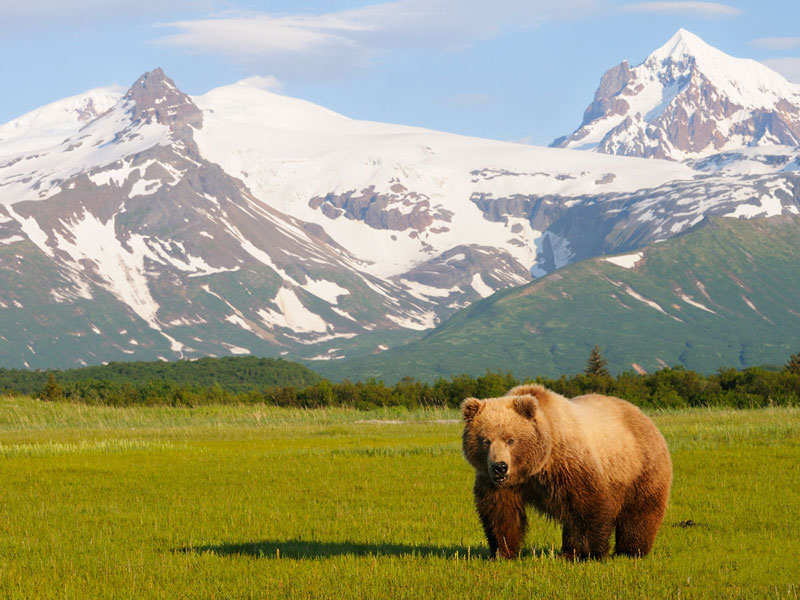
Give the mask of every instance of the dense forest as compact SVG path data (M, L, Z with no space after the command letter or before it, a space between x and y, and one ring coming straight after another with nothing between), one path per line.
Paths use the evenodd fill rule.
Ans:
M703 407L711 406L758 407L773 405L800 405L800 354L792 356L781 371L755 367L743 370L721 369L715 374L705 375L679 367L666 368L651 374L623 373L614 376L608 373L601 352L595 347L583 373L552 379L539 377L520 380L509 373L487 372L481 376L460 375L428 384L407 377L391 387L374 380L334 383L320 378L303 367L284 360L258 359L253 357L212 359L174 363L124 363L76 370L39 372L0 370L0 391L32 395L44 401L66 401L118 406L141 405L166 405L190 407L211 404L266 404L280 406L312 408L342 406L366 409L385 406L424 407L456 407L467 397L485 398L503 395L510 388L524 381L540 383L568 397L594 392L618 396L645 408Z
M247 357L204 358L196 360L137 362L114 362L104 365L57 371L47 371L0 368L0 391L13 391L24 394L37 395L42 391L52 373L59 384L69 389L74 385L115 388L127 384L137 386L164 383L195 389L208 388L218 385L233 394L274 386L306 387L321 380L320 376L302 365L282 359Z

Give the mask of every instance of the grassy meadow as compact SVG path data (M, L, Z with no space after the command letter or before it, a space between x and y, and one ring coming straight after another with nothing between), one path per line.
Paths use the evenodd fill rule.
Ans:
M471 502L471 469L460 455L460 427L457 411L352 410L336 409L307 411L259 406L214 406L191 409L160 407L112 408L63 403L44 403L21 397L0 397L0 598L512 598L799 597L800 588L800 408L747 410L699 409L653 413L672 450L675 478L669 510L652 555L640 560L613 557L601 562L571 563L559 558L560 528L533 514L524 556L516 562L492 562Z

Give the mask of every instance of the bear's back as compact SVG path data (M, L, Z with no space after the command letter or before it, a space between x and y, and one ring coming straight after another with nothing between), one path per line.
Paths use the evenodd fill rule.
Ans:
M626 484L638 477L646 464L658 455L667 452L665 443L660 433L650 419L635 406L621 399L597 394L590 394L569 400L575 420L576 428L575 433L584 440L594 461L600 464L607 481L612 484Z

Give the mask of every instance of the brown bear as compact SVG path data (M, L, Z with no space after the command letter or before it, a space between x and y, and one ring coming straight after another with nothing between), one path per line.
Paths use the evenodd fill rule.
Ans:
M672 479L672 465L666 442L657 428L637 407L621 399L594 394L568 399L539 385L522 385L512 389L504 397L481 400L469 397L461 404L464 420L463 451L468 462L475 468L474 499L493 557L515 558L520 550L527 526L525 506L532 505L542 513L562 524L562 552L569 558L600 558L608 554L611 534L615 533L617 554L643 556L649 552L664 515Z

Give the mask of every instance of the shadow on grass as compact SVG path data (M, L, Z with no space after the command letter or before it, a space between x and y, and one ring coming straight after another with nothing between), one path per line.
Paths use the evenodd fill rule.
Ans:
M175 552L204 554L208 553L220 556L247 556L271 559L314 559L348 555L355 556L436 557L451 559L457 554L459 558L471 557L485 559L489 559L489 549L484 546L476 548L458 545L451 546L413 545L390 543L366 543L351 541L322 541L297 539L295 540L268 540L245 543L209 545L179 548ZM533 557L551 556L552 549L538 548L524 548L521 557Z

